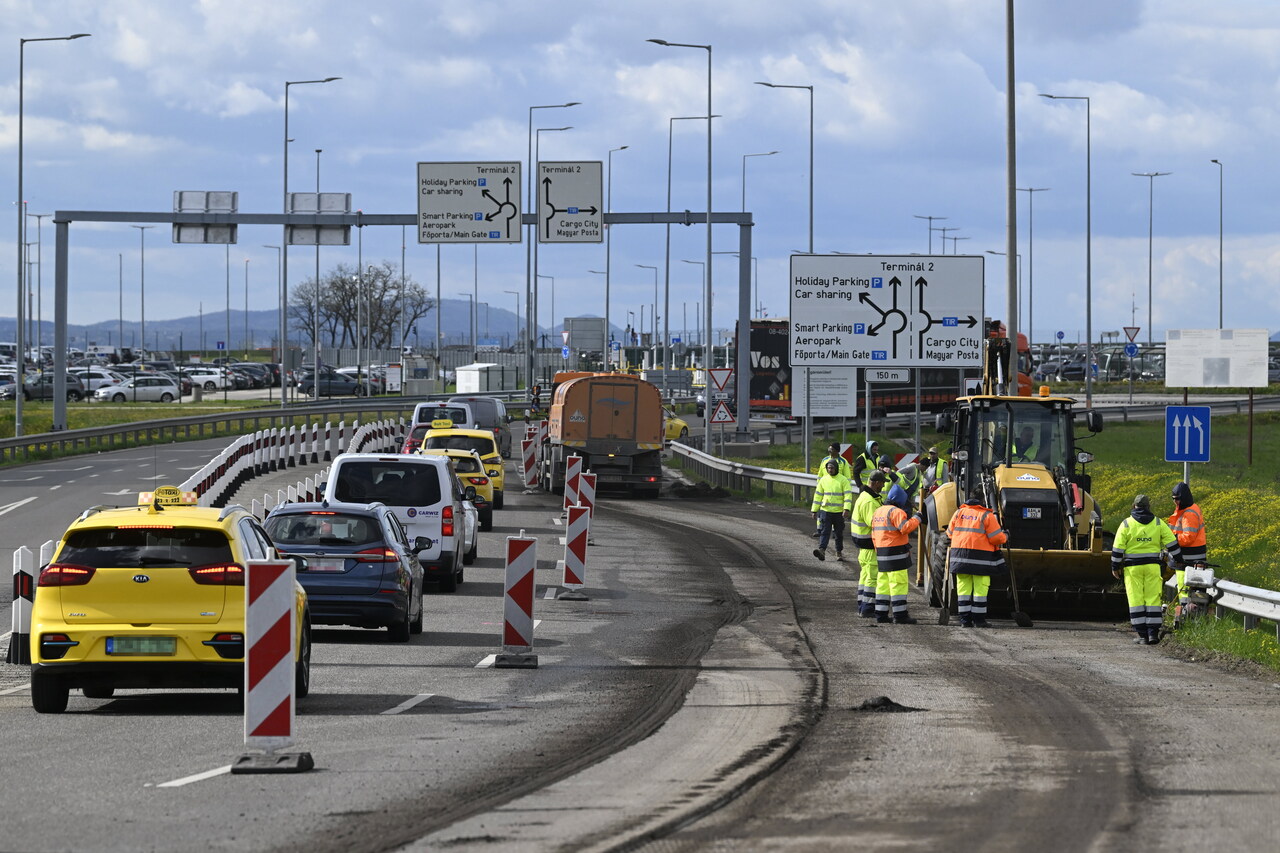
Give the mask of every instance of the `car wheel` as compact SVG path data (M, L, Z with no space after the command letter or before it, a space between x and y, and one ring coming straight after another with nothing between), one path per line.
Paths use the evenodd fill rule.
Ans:
M83 398L80 392L75 390L71 390L67 392L67 398L68 402L78 402Z
M87 686L82 688L82 692L85 697L91 699L109 699L113 697L114 693L114 687L110 686L97 685L95 686Z
M481 531L488 531L492 530L493 524L493 513L492 508L481 512L479 517L480 527Z
M422 591L419 587L417 598L418 610L418 614L410 623L410 632L413 634L421 634L423 630L424 618L424 608Z
M472 546L468 551L464 552L463 559L463 565L473 565L477 557L478 547L478 535L473 540Z
M206 391L212 391L216 390L216 386L215 382L211 381L206 381L203 385L203 389Z
M30 392L25 389L23 391L23 397L25 401L30 401L32 398Z
M456 572L451 572L441 577L439 581L439 588L441 592L448 593L452 593L456 591L458 583L458 577Z
M391 641L397 643L408 643L411 633L411 622L410 615L411 599L406 605L406 610L402 619L394 624L388 626L388 629Z
M31 696L33 709L38 713L51 714L62 713L67 707L69 695L69 688L59 679L53 676L44 676L31 679Z
M689 434L689 431L687 427L682 427L680 432L679 437L682 441L688 438Z
M502 509L504 505L504 492L501 490L495 490L494 495L494 509Z
M298 660L295 664L295 698L299 699L304 698L309 694L311 677L311 653L312 649L309 613L303 612L304 623L301 635L301 643Z
M160 400L161 402L166 403L172 402L174 398L172 394L168 392L165 392L161 395Z
M122 403L127 400L126 396L122 393L117 393L112 396L112 402Z

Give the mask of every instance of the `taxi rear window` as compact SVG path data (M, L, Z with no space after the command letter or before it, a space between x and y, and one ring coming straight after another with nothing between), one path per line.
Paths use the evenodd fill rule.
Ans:
M425 447L432 449L457 449L473 451L482 456L493 455L496 451L493 440L486 437L480 437L449 435L428 437L425 441Z
M58 557L58 561L100 568L186 567L234 561L233 553L226 535L218 529L176 527L167 529L91 528L72 531Z
M456 471L461 474L469 474L483 472L478 460L473 457L454 457Z
M441 501L440 479L434 466L378 460L344 462L339 469L334 498L339 501L365 503L378 501L391 506L427 506Z
M382 538L378 519L362 515L325 512L288 514L268 518L264 525L272 541L278 545L355 546L381 542Z

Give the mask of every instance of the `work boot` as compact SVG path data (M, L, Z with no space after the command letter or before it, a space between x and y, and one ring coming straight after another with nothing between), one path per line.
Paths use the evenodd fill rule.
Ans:
M812 553L818 560L823 561L826 559L825 550L819 548L815 548Z
M962 617L959 622L960 627L967 628L971 628L975 627L974 621L970 618Z
M892 621L888 615L884 613L876 612L875 616L877 624L886 624Z
M991 626L989 622L983 617L976 617L974 620L975 627L980 628L990 628Z
M892 617L895 624L917 624L918 620L914 619L907 612L903 612Z
M859 615L864 618L872 618L877 615L873 606L864 606L859 610Z
M844 562L845 558L842 551L836 551L836 558L838 562Z
M811 533L811 538L818 538L820 535L820 530L816 529Z
M1160 641L1160 628L1149 628L1146 640L1146 645L1157 645Z

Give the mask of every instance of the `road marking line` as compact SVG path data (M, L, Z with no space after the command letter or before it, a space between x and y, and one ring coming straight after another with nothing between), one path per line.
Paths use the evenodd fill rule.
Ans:
M232 770L232 765L227 765L218 768L156 785L153 787L163 788L180 787L192 783L212 778L220 775L227 774Z
M555 598L557 588L548 586L546 590L544 595L544 599L551 599Z
M50 487L50 491L57 490L61 488L63 486L59 485L55 485Z
M12 631L9 631L0 636L0 641L6 640L12 636Z
M28 690L30 686L28 683L14 687L0 690L0 695L10 695L22 692Z
M496 660L496 654L490 654L476 664L475 668L492 668Z
M561 527L564 523L564 520L560 517L556 517L552 519L554 524Z
M436 695L434 694L419 694L411 698L388 710L381 712L381 715L397 715Z
M27 498L8 504L0 508L0 515L5 514L30 502L36 500L35 495Z

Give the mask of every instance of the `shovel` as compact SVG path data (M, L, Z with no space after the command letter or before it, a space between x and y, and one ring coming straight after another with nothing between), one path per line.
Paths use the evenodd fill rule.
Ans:
M1017 625L1020 627L1028 628L1033 627L1033 623L1030 617L1021 609L1018 594L1018 587L1012 559L1006 557L1006 563L1009 569L1010 581L1014 604L1014 609L1011 615Z
M942 603L942 607L938 616L938 624L944 626L949 624L951 599L953 584L953 577L949 571L949 561L950 551L948 548L946 558L944 561L944 570Z

